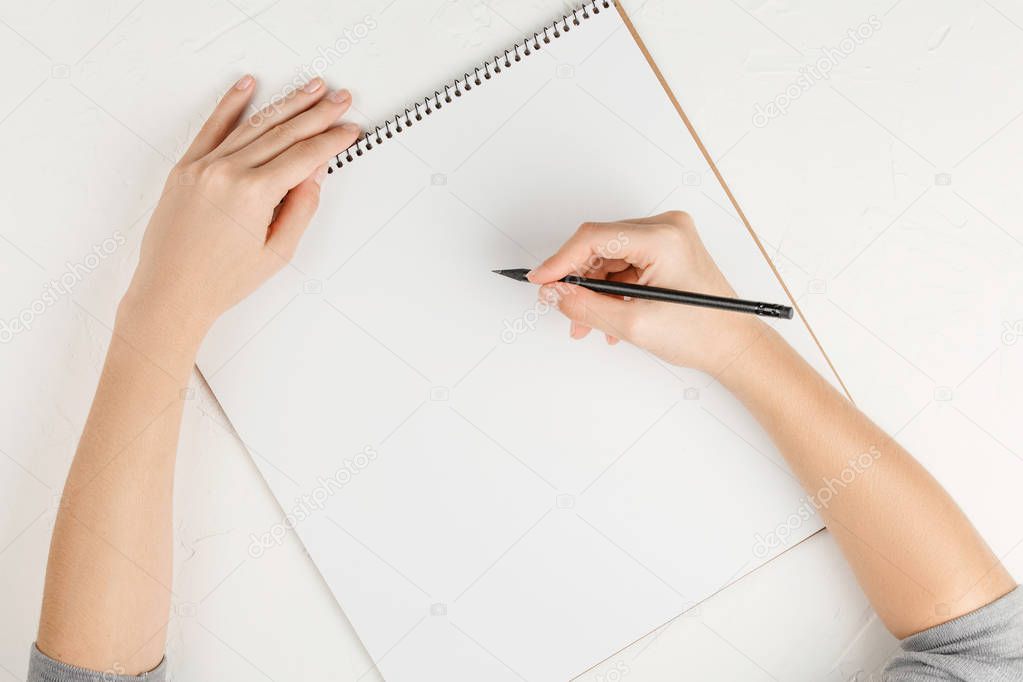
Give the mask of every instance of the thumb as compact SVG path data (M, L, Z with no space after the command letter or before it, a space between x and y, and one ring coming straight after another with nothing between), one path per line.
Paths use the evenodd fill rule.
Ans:
M540 298L554 305L563 314L575 323L600 330L609 335L631 341L635 317L635 303L615 297L600 294L575 285L559 282L541 287Z
M267 246L277 258L290 261L296 250L303 235L318 207L320 194L320 183L326 174L324 166L315 173L287 193L270 227Z

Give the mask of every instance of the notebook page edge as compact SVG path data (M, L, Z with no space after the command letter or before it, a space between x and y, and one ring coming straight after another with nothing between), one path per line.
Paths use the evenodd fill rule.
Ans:
M848 399L855 405L855 401L838 371L788 287L770 256L767 252L752 225L680 103L642 39L620 0L613 2L625 26L682 120L690 135L697 146L754 242L798 314L801 321L807 330L831 371Z

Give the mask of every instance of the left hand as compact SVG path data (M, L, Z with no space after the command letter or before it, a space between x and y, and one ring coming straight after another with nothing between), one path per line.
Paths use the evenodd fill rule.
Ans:
M318 205L320 184L327 171L326 163L357 140L361 129L352 123L334 126L351 105L351 95L345 90L330 91L318 77L273 105L239 122L254 92L254 78L245 75L225 95L169 177L142 243L140 262L121 307L122 311L161 311L160 326L197 341L222 313L239 302L290 261Z

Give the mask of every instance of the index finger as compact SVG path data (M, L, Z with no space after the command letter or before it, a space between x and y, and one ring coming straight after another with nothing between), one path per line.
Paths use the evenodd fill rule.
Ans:
M532 283L545 284L557 281L570 274L582 275L601 268L610 260L619 260L642 269L652 262L656 252L652 244L652 230L649 224L614 222L610 223L585 223L576 232L555 254L529 273L528 278Z
M353 123L345 123L340 126L329 129L317 135L297 142L274 158L257 169L260 174L269 178L276 189L286 191L296 186L321 166L354 143L361 133L361 128Z

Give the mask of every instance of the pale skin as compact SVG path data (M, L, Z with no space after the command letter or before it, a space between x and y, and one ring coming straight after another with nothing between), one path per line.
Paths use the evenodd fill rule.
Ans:
M241 121L256 86L247 75L228 91L169 178L144 237L138 267L117 312L114 333L91 410L65 486L51 544L37 644L41 651L58 660L93 670L135 674L153 669L162 660L172 592L172 491L174 463L183 404L181 390L188 385L198 347L214 320L287 264L316 209L327 161L355 141L359 127L337 123L352 103L348 91L331 91L317 78L279 104Z
M200 342L215 320L288 263L316 209L326 162L357 139L358 128L337 123L351 104L348 92L330 91L317 79L273 109L240 121L255 87L247 76L229 90L171 176L147 230L137 271L118 309L116 326L94 402L68 477L51 544L37 645L50 658L93 670L135 675L153 669L162 660L172 592L172 484L183 398ZM822 513L875 609L894 635L904 637L989 604L1016 587L1013 579L942 487L907 453L819 375L768 326L749 316L677 305L617 299L555 282L570 273L728 296L735 294L702 244L689 215L675 211L650 218L583 225L559 251L529 275L571 322L570 335L579 340L597 328L611 344L623 339L673 364L705 371L734 393L761 423L810 495L862 453L879 452L872 464L830 501Z
M653 353L669 363L698 369L710 374L735 395L760 422L808 493L816 495L829 479L838 479L862 453L876 454L853 482L830 499L821 513L876 611L893 634L900 639L974 610L1010 592L1017 585L954 501L917 461L814 370L776 332L757 318L719 311L639 300L625 301L554 281L572 273L725 296L736 295L702 244L690 215L673 211L655 217L616 223L587 223L553 256L529 274L532 282L543 284L539 296L555 303L571 321L571 337L582 338L595 328L604 332L611 344L622 338Z

